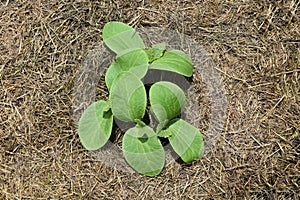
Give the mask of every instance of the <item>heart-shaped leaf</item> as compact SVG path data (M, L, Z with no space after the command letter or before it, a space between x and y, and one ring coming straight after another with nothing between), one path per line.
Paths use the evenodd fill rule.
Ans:
M140 50L135 50L118 57L117 57L116 61L111 64L108 69L105 76L105 81L108 88L110 90L112 84L118 75L120 73L124 71L129 71L136 75L139 79L141 79L146 75L148 68L148 57L145 51L138 49Z
M161 81L156 83L151 86L149 94L151 107L151 111L152 111L159 122L165 125L169 122L168 121L172 119L178 115L182 112L184 108L186 103L185 96L184 92L182 91L180 87L173 83L165 81ZM162 124L160 127L163 128Z
M193 67L191 59L188 54L184 53L183 51L177 50L173 50L169 51L166 51L163 56L158 59L153 61L149 67L151 69L156 69L170 71L189 77L192 76L193 71Z
M84 147L89 150L96 150L100 148L105 145L109 138L111 134L113 121L113 117L110 108L110 104L105 101L102 100L95 102L86 108L79 121L78 132L81 142Z
M104 43L113 51L119 56L136 49L144 49L145 47L143 41L138 33L130 26L126 24L119 22L109 22L104 26L102 35L103 37Z
M146 126L140 127L138 126L127 130L123 138L122 149L126 160L128 164L138 172L145 175L150 176L154 176L159 174L163 168L165 161L165 153L162 145L157 137L155 133L150 127Z
M131 72L123 72L119 74L119 75L113 83L111 90L110 97L111 102L112 106L112 112L114 116L121 120L126 122L133 121L133 122L137 120L142 119L145 113L146 105L146 91L144 86L140 79Z
M203 153L204 148L204 144L203 140L202 135L199 130L185 121L181 119L178 119L173 123L165 130L163 130L168 136L170 143L176 153L180 156L183 161L187 163L197 159L201 157ZM158 135L162 134L163 136L163 133L159 133Z

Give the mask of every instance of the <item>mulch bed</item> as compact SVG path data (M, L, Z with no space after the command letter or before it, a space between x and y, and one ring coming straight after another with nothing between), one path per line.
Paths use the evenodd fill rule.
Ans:
M300 7L298 1L212 1L158 1L154 0L136 1L119 0L113 1L90 1L86 0L64 1L8 1L0 1L0 174L0 199L299 199L300 181L300 55ZM203 46L215 64L215 68L222 80L227 103L225 120L223 125L219 130L220 137L204 157L190 164L174 162L167 166L158 177L151 178L118 170L118 166L109 166L94 157L81 146L74 121L73 108L74 81L85 59L101 42L101 31L105 23L113 20L127 23L138 28L157 27L171 29L187 35ZM209 124L207 119L211 114L206 99L207 95L203 81L200 77L193 82L197 87L199 104L203 109L200 116L201 122L198 128L206 135ZM96 90L96 98L105 98L106 90L100 83Z

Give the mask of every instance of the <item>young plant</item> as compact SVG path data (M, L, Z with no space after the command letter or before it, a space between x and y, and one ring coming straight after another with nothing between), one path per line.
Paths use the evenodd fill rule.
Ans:
M182 119L178 118L184 109L186 102L185 95L181 88L175 84L167 81L162 81L155 83L151 86L149 91L150 111L155 117L158 123L155 131L143 122L146 109L147 99L147 92L142 80L147 73L149 69L163 70L175 72L188 77L192 76L193 66L189 55L179 50L166 50L166 45L162 43L153 45L151 48L146 48L140 36L132 27L120 22L109 22L104 26L102 35L105 45L116 53L116 59L109 67L105 76L105 82L109 92L109 101L100 100L87 107L80 119L78 128L78 132L82 145L89 150L96 150L104 146L109 139L111 135L114 117L125 122L134 122L136 125L125 132L122 143L122 148L125 159L129 165L139 173L149 176L154 176L159 174L163 169L165 162L165 153L160 138L167 138L174 150L181 158L185 162L190 162L201 157L203 152L204 144L202 135L198 129Z

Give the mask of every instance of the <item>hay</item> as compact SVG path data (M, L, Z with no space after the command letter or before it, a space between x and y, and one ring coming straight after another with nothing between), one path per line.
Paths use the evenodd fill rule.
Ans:
M192 1L105 1L94 2L78 0L74 1L5 1L0 3L0 110L0 199L7 199L298 199L300 186L300 126L300 83L299 79L300 50L299 2L294 0L286 1ZM158 177L150 178L118 171L118 167L110 167L92 157L80 144L73 121L72 96L74 88L74 79L88 53L100 44L102 25L111 20L123 21L137 27L161 27L177 30L188 35L202 45L209 53L216 65L216 69L222 78L228 103L225 124L220 131L221 136L207 156L191 164L171 163ZM203 121L200 128L205 134L208 126L204 116L209 116L209 109L205 109L201 115ZM100 83L97 89L97 98L101 98L105 88ZM206 96L200 90L199 98ZM201 84L201 79L195 82Z

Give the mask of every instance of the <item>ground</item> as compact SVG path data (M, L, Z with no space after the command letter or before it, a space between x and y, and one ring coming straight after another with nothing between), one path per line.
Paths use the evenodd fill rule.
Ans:
M300 181L300 104L300 10L299 1L294 0L278 1L233 1L229 0L185 1L154 0L130 1L125 0L107 1L90 1L86 0L64 1L17 1L6 0L0 2L0 156L0 199L299 199ZM205 48L215 63L215 68L221 76L227 101L225 125L219 130L221 135L209 154L191 164L173 163L167 166L159 176L151 178L119 171L117 167L109 167L99 160L95 160L81 145L73 121L72 96L75 76L86 57L101 41L101 31L105 23L112 20L125 22L137 28L148 27L158 27L176 30L191 37ZM204 122L202 127L198 127L205 135L207 130ZM98 93L105 89L99 86Z

